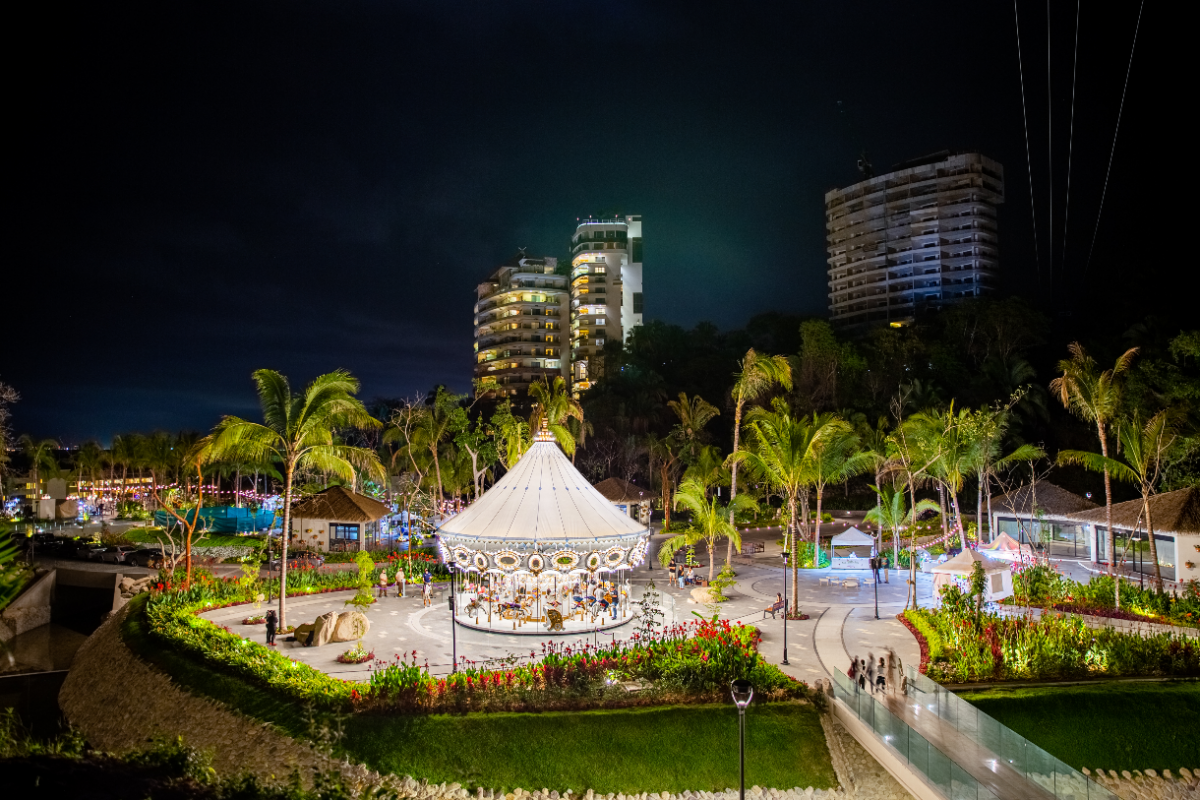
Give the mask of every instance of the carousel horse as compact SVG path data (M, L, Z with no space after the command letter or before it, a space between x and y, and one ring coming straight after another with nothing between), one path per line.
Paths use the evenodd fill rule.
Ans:
M557 611L549 608L546 612L546 616L548 631L563 631L563 616Z

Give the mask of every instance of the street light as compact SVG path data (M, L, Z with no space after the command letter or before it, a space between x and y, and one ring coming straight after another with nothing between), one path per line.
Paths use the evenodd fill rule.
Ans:
M740 787L739 800L745 800L745 710L752 700L753 696L753 688L749 681L742 679L731 682L731 693L739 713L739 742L740 764Z
M784 600L783 647L783 658L781 663L784 665L789 665L787 654L787 620L789 615L788 586L787 582L788 574L788 565L790 554L786 547L786 535L785 537L785 548L782 555L784 566L784 589L783 596Z
M880 619L878 612L878 587L879 581L878 572L881 562L880 556L872 556L870 564L872 570L874 591L875 613L875 620Z
M451 581L449 597L449 608L451 615L452 643L452 673L457 671L456 623L455 598L455 591L454 564L448 561L447 566Z

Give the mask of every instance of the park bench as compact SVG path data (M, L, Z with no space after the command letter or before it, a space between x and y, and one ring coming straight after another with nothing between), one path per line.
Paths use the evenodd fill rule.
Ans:
M777 601L763 611L763 618L764 620L769 613L773 619L776 619L776 614L780 612L786 612L787 604L787 600L782 601Z
M760 541L752 541L748 542L743 542L741 546L741 555L753 555L759 553L763 553L765 550L765 543Z

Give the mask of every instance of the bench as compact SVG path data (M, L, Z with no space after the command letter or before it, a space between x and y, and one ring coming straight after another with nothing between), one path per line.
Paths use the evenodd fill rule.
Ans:
M753 555L759 553L763 553L765 550L765 543L758 541L753 541L749 542L743 542L741 546L741 555Z
M786 617L787 601L777 601L769 607L763 610L763 618L764 620L769 613L773 619L775 619L778 612L784 612Z

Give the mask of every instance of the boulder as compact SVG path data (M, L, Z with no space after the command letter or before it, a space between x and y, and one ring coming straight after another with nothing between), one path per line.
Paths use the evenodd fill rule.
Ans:
M364 614L354 611L338 614L333 628L331 642L347 642L360 640L369 630L370 622Z
M306 623L299 626L294 630L293 634L297 642L303 645L307 645L314 629L314 624Z
M692 589L690 593L693 601L699 604L708 604L717 602L711 593L713 590L708 587L697 587Z
M338 616L336 612L328 612L317 617L313 624L314 628L312 638L311 645L319 647L324 645L331 641Z

